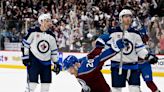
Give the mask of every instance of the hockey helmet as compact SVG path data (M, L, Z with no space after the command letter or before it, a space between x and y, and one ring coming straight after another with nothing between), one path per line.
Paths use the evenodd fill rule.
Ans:
M41 14L38 18L38 21L40 25L43 20L51 19L51 17L49 13L45 14Z
M75 57L76 56L70 55L67 57L66 58L63 62L63 68L66 70L71 67L76 63L80 61Z
M132 15L130 16L134 15L132 14L131 10L127 9L123 9L119 14L119 19L121 23L122 21L122 17L125 15Z

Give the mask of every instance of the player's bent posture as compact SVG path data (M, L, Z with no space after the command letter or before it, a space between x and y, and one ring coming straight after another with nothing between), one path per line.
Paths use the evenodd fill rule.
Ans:
M132 20L132 12L129 10L125 9L121 11L119 15L120 25L113 28L109 30L109 34L111 35L113 41L124 38L127 46L123 50L113 57L111 59L111 68L112 74L111 72L112 80L112 88L113 86L112 92L121 92L122 90L121 88L126 86L126 81L128 81L129 87L129 91L132 92L140 92L140 73L138 70L138 57L149 60L149 62L157 62L158 58L155 55L149 54L145 47L139 34L136 30L130 27ZM107 47L108 45L108 40L100 39L98 39L99 43L97 43L97 47L88 55L88 58L91 59L95 58L100 53L102 49ZM120 64L120 62L123 62L122 69L122 74L119 74Z
M22 60L24 65L27 66L28 78L29 82L25 92L34 92L36 87L38 83L38 79L40 76L41 86L41 92L49 92L49 87L52 79L51 78L51 61L53 61L55 68L54 66L54 71L58 74L60 70L59 67L58 63L57 65L58 52L55 37L53 33L49 30L49 28L51 24L51 18L49 14L41 14L38 19L40 25L38 28L37 26L29 29L27 34L24 38L22 42L23 47L22 49L23 57L22 55Z
M70 73L75 75L82 87L82 92L111 92L111 90L109 86L106 82L103 76L103 75L100 70L101 70L104 63L104 62L110 58L118 53L118 52L112 49L113 48L109 48L104 51L98 56L94 59L91 59L94 61L88 61L88 60L87 56L82 58L78 59L74 56L71 55L66 58L63 62L64 69L69 71ZM124 47L122 40L118 40L117 43L119 45L117 49L119 48L120 49ZM107 40L109 37L108 35Z

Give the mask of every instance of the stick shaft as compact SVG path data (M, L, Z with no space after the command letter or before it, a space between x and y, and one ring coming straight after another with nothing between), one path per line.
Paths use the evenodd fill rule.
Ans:
M122 71L123 61L123 49L121 49L120 64L119 65L119 75L122 75ZM123 43L124 41L125 29L124 31L123 29L122 39Z
M28 70L28 65L27 68L27 82L28 92L30 92L30 83Z

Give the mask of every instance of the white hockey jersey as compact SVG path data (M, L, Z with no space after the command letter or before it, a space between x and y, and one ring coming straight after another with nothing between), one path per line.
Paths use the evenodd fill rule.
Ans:
M122 61L125 63L129 63L138 62L138 57L139 57L143 59L145 58L148 53L148 52L145 47L144 43L143 43L141 38L138 32L139 31L134 30L136 29L130 28L127 30L126 30L123 38L128 42L128 46L127 47L123 49L123 56ZM119 39L122 39L123 33L123 31L120 26L118 26L109 30L109 33L112 38L111 40L115 42ZM119 53L110 59L113 61L120 62L121 58L121 52L120 51Z
M53 60L51 61L56 62L58 58L58 51L56 43L55 35L51 32L53 31L48 30L44 32L41 31L39 27L33 27L35 28L30 28L28 31L27 35L24 38L22 42L24 47L24 53L23 51L24 55L23 58L25 58L29 56L30 52L38 59L41 61L48 61Z

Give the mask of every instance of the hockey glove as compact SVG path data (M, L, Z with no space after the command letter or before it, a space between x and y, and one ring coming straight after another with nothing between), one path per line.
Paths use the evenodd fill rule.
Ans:
M126 39L120 39L116 41L116 43L118 47L120 50L128 46L128 43Z
M54 63L54 68L55 69L51 70L57 74L59 74L61 67L60 65L55 62Z
M148 54L145 59L148 60L149 63L152 64L156 64L158 61L158 57L156 57L156 56L152 54Z
M26 66L30 66L31 64L31 59L30 61L29 57L24 58L23 56L22 61L25 67Z

